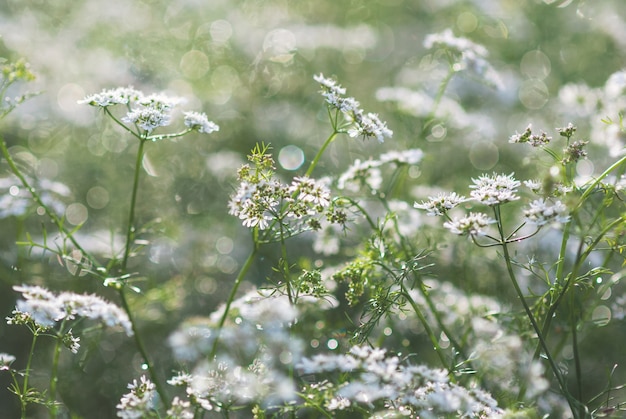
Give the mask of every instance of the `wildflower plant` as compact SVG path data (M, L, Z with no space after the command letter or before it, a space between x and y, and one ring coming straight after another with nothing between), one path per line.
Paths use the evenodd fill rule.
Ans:
M181 236L192 244L172 257L174 268L161 270L179 287L194 290L180 300L148 278L140 259L158 260L160 250L149 241L160 233L139 215L148 148L192 134L213 136L221 128L204 113L186 108L186 100L163 93L145 93L130 86L103 90L80 99L79 106L95 108L112 131L133 140L127 198L114 200L125 211L123 223L110 229L123 242L106 255L83 244L83 223L70 227L65 205L72 191L62 183L42 179L20 161L19 152L0 138L0 147L9 176L0 178L0 216L27 221L33 212L46 219L37 235L34 224L20 224L19 243L25 251L17 265L48 257L64 266L64 282L51 287L45 270L11 286L18 300L5 321L11 329L20 327L29 333L28 354L0 353L0 375L6 375L24 419L43 406L51 417L80 415L63 394L62 358L81 368L100 344L92 338L96 330L114 338L109 346L128 341L134 346L132 357L140 366L128 370L112 356L105 366L119 369L128 386L117 388L112 410L120 418L307 417L413 417L417 418L604 417L624 411L623 385L617 381L619 367L608 369L606 384L590 397L588 373L603 362L585 352L590 336L613 319L626 318L626 300L617 293L624 273L624 153L597 158L597 150L606 151L587 130L570 123L554 130L535 130L532 125L497 142L500 153L521 161L479 168L465 180L449 169L461 154L490 135L485 113L468 114L462 104L475 93L456 86L456 74L465 74L497 89L506 89L486 47L449 29L425 36L422 45L428 54L417 67L435 73L435 86L420 86L425 78L415 76L412 59L392 80L413 85L379 88L378 100L398 103L395 123L362 107L336 79L317 72L307 83L327 134L319 140L308 130L301 165L285 165L276 149L284 139L256 143L236 173L207 181L207 189L226 189L221 213L201 214L195 219L221 235L181 229ZM598 112L609 98L620 108L626 80L619 71L607 81L604 92L571 86L561 92L561 101L582 93L594 96L584 112ZM295 64L296 49L286 49L266 63L261 55L244 94L254 87L255 77L272 77L273 88L283 83L272 71ZM1 97L34 78L24 60L2 64ZM244 86L225 66L218 66L209 83L223 95L222 83ZM0 118L31 96L18 90L18 96L0 103ZM218 48L228 21L211 23L212 47ZM466 11L456 25L470 35L471 15ZM269 54L271 41L291 39L283 28L262 46ZM452 192L433 187L437 182L458 185L460 180L466 184ZM331 145L338 140L349 153L334 154ZM245 118L245 112L223 112L224 119ZM459 137L447 148L441 143L447 135ZM406 139L398 135L398 122L405 121ZM623 124L605 120L622 134ZM154 329L162 330L158 340L147 334ZM211 166L221 155L212 155L204 164ZM86 294L59 287L90 289ZM219 275L210 269L223 260ZM200 263L185 252L202 254ZM195 246L195 240L209 242L209 247ZM164 312L168 319L157 319L155 312ZM596 167L584 175L592 159ZM431 166L445 166L437 175ZM221 95L214 103L228 103ZM38 363L50 367L40 373Z

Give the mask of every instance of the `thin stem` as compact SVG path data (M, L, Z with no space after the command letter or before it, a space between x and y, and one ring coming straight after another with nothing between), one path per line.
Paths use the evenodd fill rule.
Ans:
M95 258L80 245L71 232L66 229L63 222L41 198L35 189L29 183L15 163L8 150L6 143L2 137L0 137L0 148L12 172L20 181L24 188L28 190L35 202L42 208L43 208L46 214L63 234L90 262L94 266L98 264Z
M310 176L317 165L321 157L325 151L326 149L330 144L336 137L339 132L335 130L327 139L318 152L312 161L307 170L305 174L306 177Z
M606 234L614 228L626 221L626 218L621 217L616 219L604 228L583 252L582 249L584 242L582 239L581 241L575 258L576 262L571 271L566 282L563 286L557 298L551 304L544 319L542 330L544 337L549 333L550 326L555 313L571 284L578 275L578 271L591 252L594 250ZM535 351L534 359L538 358L540 351L540 346L538 345ZM561 263L564 258L564 254L559 256ZM562 275L557 272L557 275Z
M626 162L626 155L608 168L601 174L598 176L592 184L588 186L581 196L578 203L572 212L576 212L583 204L587 198L593 191L598 184L607 176L613 171L620 166Z
M33 337L25 370L24 374L24 378L22 390L22 394L20 395L21 413L21 418L24 419L26 418L26 411L27 403L25 399L29 392L28 387L29 378L31 370L31 365L34 354L35 347L38 335L37 329L33 330Z
M120 287L118 291L123 309L127 314L132 328L134 341L142 357L151 379L155 386L160 398L166 409L170 407L167 394L162 386L154 368L154 366L150 360L143 341L139 332L136 321L133 316L131 310L124 292L124 287Z
M140 141L136 159L134 174L133 186L130 205L125 247L121 267L122 273L126 273L127 264L130 253L131 243L133 241L135 234L134 221L139 179L144 151L144 146L147 139L141 139Z
M494 213L497 223L499 233L502 240L502 249L508 273L519 300L522 304L525 312L539 340L541 347L556 378L563 395L565 395L571 410L576 418L578 415L570 396L565 382L561 375L560 371L553 358L533 313L528 304L516 278L514 271L505 237L500 210L500 205L494 206ZM522 388L519 393L523 394L525 390Z
M440 329L447 337L453 346L463 358L467 360L467 358L462 347L449 331L441 318L440 314L431 298L417 274L413 273L415 277L420 283L417 287L426 302ZM396 215L392 220L394 228L400 239L400 245L405 255L413 254L413 253L410 243L402 233L398 222L398 218ZM392 212L387 200L381 198L380 201L388 213ZM403 283L405 278L403 278Z
M57 406L55 402L56 397L56 393L58 381L58 368L61 350L62 336L59 334L56 338L56 344L54 350L53 360L51 372L49 395L48 399L52 402L50 410L50 418L55 419L57 416ZM63 326L61 326L62 331Z
M281 256L282 260L284 277L288 299L291 305L295 303L292 295L291 284L291 280L290 269L288 260L287 255L287 250L284 235L283 224L279 219L280 230L280 234Z
M414 300L410 295L407 288L403 281L400 281L402 292L405 298L409 303L416 314L433 345L434 349L438 356L444 368L450 371L449 377L453 381L455 381L455 378L453 374L454 369L454 365L449 365L446 359L442 349L439 344L437 337L434 333L427 320L419 308Z
M441 82L439 86L438 90L433 102L433 106L427 118L427 124L429 124L435 119L438 108L450 82L456 72L451 64L445 78Z
M216 329L216 334L211 351L209 356L209 360L212 360L216 355L221 331L224 325L231 305L234 299L238 289L243 279L249 270L256 256L258 249L255 241L255 246L244 263L238 275L232 288L224 308L224 311Z
M579 400L582 400L582 390L583 386L582 379L582 370L581 366L579 350L577 334L577 323L574 317L573 310L572 310L570 322L570 326L572 330L572 343L573 353L575 364L576 377L577 391L577 396ZM573 301L573 293L572 298Z

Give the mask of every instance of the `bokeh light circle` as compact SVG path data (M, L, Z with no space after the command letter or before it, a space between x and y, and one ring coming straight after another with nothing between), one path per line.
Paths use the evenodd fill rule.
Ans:
M302 150L298 147L294 145L289 145L282 148L279 153L278 157L278 161L281 166L286 170L296 170L301 167L304 162L304 154Z

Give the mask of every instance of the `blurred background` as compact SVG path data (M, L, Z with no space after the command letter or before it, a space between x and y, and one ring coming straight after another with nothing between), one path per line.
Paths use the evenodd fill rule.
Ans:
M411 204L438 188L466 193L470 179L486 172L515 173L518 179L532 178L543 163L507 141L510 135L524 130L528 123L556 137L555 128L574 122L582 139L591 139L590 160L576 169L582 178L601 172L622 151L624 134L600 122L601 118L617 119L626 106L624 71L626 63L626 3L622 0L352 0L338 1L242 0L71 0L6 0L0 3L0 56L10 59L25 58L38 78L26 88L40 92L1 122L0 131L21 167L70 226L84 224L77 235L85 247L104 258L122 249L137 141L122 132L97 109L76 102L103 89L132 86L147 93L164 92L187 99L183 109L203 111L221 130L209 136L195 133L179 140L148 144L139 193L138 221L151 227L141 236L148 244L129 264L143 293L131 297L150 349L165 377L175 368L165 339L185 318L210 314L230 291L233 279L250 249L251 239L238 220L227 215L227 199L236 186L236 172L256 142L272 143L279 172L286 179L301 174L331 131L313 74L333 77L370 112L378 112L395 134L385 143L343 139L332 144L313 176L340 175L356 158L363 160L389 151L422 148L426 158L395 197ZM52 255L15 244L29 234L37 240L47 230L49 243L64 245L1 161L0 171L0 316L9 316L17 297L11 286L22 283L41 284L58 291L96 292L116 302L116 295L89 276L79 276ZM115 417L114 408L129 381L141 374L141 360L124 334L97 330L75 358L64 352L58 390L64 402L83 418ZM500 296L509 294L508 283L501 283L496 258L465 246L433 256L440 277L462 285L464 290ZM462 70L451 79L433 125L429 111L448 68L441 56L423 46L426 35L447 30L487 48L486 67ZM611 322L585 341L590 396L601 390L613 365L621 360L626 339L623 322ZM31 338L22 328L0 324L0 351L17 355L17 367L23 361ZM275 260L270 248L248 277L250 283L261 284ZM16 412L16 400L6 389L9 377L0 374L0 412ZM317 259L305 237L294 242L308 258ZM425 233L419 247L436 248L437 233ZM43 366L50 362L50 351L41 350L34 363ZM595 346L599 338L608 346Z

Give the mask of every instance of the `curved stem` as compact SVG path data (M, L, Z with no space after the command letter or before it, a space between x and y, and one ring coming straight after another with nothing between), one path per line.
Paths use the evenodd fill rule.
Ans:
M48 205L44 203L40 196L34 188L30 184L21 172L15 163L8 150L6 143L2 137L0 137L0 148L12 172L20 181L23 187L27 189L36 203L42 208L55 225L70 241L90 262L93 266L98 266L98 263L96 259L80 245L71 232L66 229L62 221L52 210Z
M581 196L578 203L572 212L577 211L582 205L585 201L587 197L591 194L597 185L607 176L613 171L620 166L626 162L626 155L608 168L601 174L598 177L592 184L588 186Z
M133 185L129 213L128 224L125 247L121 267L122 273L126 273L127 264L130 253L130 248L135 234L134 221L139 179L144 151L144 146L147 139L141 139L139 145L135 165Z
M433 106L426 120L427 127L429 125L435 120L437 111L449 84L456 72L451 63L448 72L445 77L441 82L439 86L438 90L433 102Z
M231 305L234 299L238 289L243 279L249 270L256 256L258 249L258 245L255 243L254 247L246 260L239 273L232 288L224 308L224 311L216 329L216 334L211 351L209 356L209 360L213 360L216 354L221 331L225 323Z
M575 407L567 388L566 384L553 358L546 342L533 313L528 304L516 278L514 271L513 266L505 237L501 214L499 205L494 206L494 213L498 230L502 241L502 249L508 274L517 295L521 303L542 348L554 375L557 380L562 393L566 397L571 410L576 419L578 411ZM520 395L525 394L525 385L520 390Z
M167 394L162 386L154 368L154 366L150 360L143 341L139 332L136 321L133 316L131 310L124 292L124 287L120 287L118 291L123 309L127 314L132 328L134 341L141 355L150 376L151 381L155 384L156 390L163 404L167 410L170 406L168 397L167 399Z
M578 274L578 271L584 262L600 242L606 234L614 228L626 221L626 217L621 217L616 219L604 228L587 248L583 253L582 248L584 241L581 240L576 257L576 262L570 273L567 281L562 288L557 298L550 306L545 317L542 328L542 332L545 337L548 334L552 320L556 311L565 295L572 281L574 281ZM535 351L534 358L538 358L540 350L540 346L538 346Z
M450 371L449 378L454 382L456 381L454 374L454 361L451 366L446 359L442 349L439 344L437 337L428 323L426 318L419 308L414 300L410 295L403 280L399 282L404 296L411 306L413 310L422 324L432 344L434 349L438 356L444 368Z

